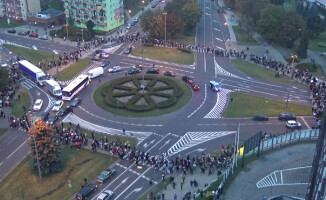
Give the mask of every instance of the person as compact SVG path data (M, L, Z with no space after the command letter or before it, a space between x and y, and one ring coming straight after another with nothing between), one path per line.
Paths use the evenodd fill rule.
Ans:
M174 196L174 200L177 200L177 194L175 192Z

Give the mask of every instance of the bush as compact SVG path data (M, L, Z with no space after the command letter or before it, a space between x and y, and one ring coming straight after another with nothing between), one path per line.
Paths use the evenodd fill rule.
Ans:
M157 103L155 106L158 108L163 109L163 108L167 108L173 105L177 102L177 97L174 96L165 101Z
M184 53L190 54L191 52L192 51L186 48L182 48L178 47L177 49Z
M318 46L321 47L326 47L326 42L322 42L318 43Z
M296 68L302 70L302 71L315 72L317 71L317 64L309 63L301 63L299 64L294 68Z

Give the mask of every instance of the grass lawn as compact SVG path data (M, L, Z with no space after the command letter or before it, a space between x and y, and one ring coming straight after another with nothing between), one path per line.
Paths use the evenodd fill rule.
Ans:
M321 65L317 64L309 63L301 63L294 67L300 69L304 71L308 71L314 76L316 76L322 79L325 79L326 78L325 73Z
M23 108L25 105L26 111L28 111L31 105L30 98L29 94L27 89L23 88L20 88L16 93L12 102L12 114L15 116L20 118L21 117L24 115L24 110ZM18 97L18 93L20 93L21 98L20 99L19 101Z
M118 137L122 143L124 143L128 141L130 143L131 147L133 147L137 146L137 140L136 140L132 138L120 136L104 134L98 133L94 133L95 137L98 139L102 139L105 135L106 137L109 141L117 141ZM80 129L81 133L87 133L87 138L92 139L91 131L82 128ZM64 126L65 128L69 127L69 123L65 123ZM72 127L74 130L76 126L73 124L72 123ZM122 133L122 130L121 131Z
M238 117L252 117L256 114L264 114L270 116L276 116L280 113L285 111L300 116L305 116L312 115L311 106L298 104L294 104L289 102L288 106L288 110L286 110L286 101L280 101L272 100L264 98L236 92L230 94L230 98L233 98L233 102L229 103L224 113L223 112L223 117L233 118Z
M189 87L183 82L179 80L175 80L179 86L183 89L183 93L182 97L179 98L176 104L170 107L163 109L156 109L158 108L149 111L143 112L133 112L125 109L121 109L109 106L105 103L105 100L101 94L101 92L102 88L107 86L110 82L105 83L96 89L93 95L94 102L101 108L109 112L125 116L136 117L146 117L160 115L172 112L182 107L188 103L192 95L192 93Z
M174 38L173 37L173 41L174 41L180 44L188 44L190 45L195 44L195 39L196 35L195 31L189 35L185 35L184 33L180 33L176 34Z
M61 71L57 74L53 76L55 78L60 81L65 81L70 80L74 77L81 72L92 63L90 60L83 59L79 59L78 62L76 62L70 66L65 69Z
M78 150L75 148L69 148L63 144L61 152L61 158L64 167L62 172L49 176L43 178L42 183L39 182L38 175L37 173L33 173L31 169L31 165L33 161L30 155L25 158L1 183L0 188L0 199L45 199L49 200L68 199L81 189L81 185L84 184L84 178L86 178L89 182L98 175L101 171L109 166L116 161L116 158L111 156L99 153L92 153L91 151L83 149ZM71 180L72 188L68 188L68 180ZM46 195L51 191L53 191L50 195Z
M0 28L14 28L20 26L25 25L25 23L17 22L10 21L10 24L7 23L7 19L0 19Z
M0 128L0 137L9 130L8 129L8 128Z
M246 33L243 29L238 26L232 26L233 29L237 40L237 43L240 45L256 45L258 44L256 40L254 40L254 38L250 35Z
M59 57L60 56L49 52L47 52L31 49L25 48L7 44L4 44L5 47L14 53L20 56L21 56L35 65L38 66L39 61L42 61L47 59L49 60L53 60L53 54L56 61ZM47 71L47 68L42 69L46 71Z
M311 50L315 51L326 52L326 36L326 32L322 32L324 33L321 33L318 37L310 39L309 42L309 46L307 47ZM325 46L323 47L318 46L319 43L323 43Z
M150 47L144 46L143 49L144 47L143 56L147 58L159 60L171 62L181 64L190 65L194 63L194 53L192 52L188 54L181 51L175 48L167 48L156 46ZM142 48L143 47L139 46L133 51L132 50L132 55L142 57Z
M307 87L307 86L301 83L291 79L289 76L285 75L281 75L280 77L276 78L275 77L276 72L272 70L270 70L264 67L244 60L236 59L232 59L231 62L234 67L248 75L256 78L270 81L277 82L285 84L289 84L302 86Z

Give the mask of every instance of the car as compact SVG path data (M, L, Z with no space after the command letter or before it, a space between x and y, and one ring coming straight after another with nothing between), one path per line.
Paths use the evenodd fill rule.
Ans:
M69 106L68 106L61 108L62 109L58 112L58 116L62 116L61 117L65 115L71 113L69 112L73 112L73 108Z
M34 111L38 111L42 109L43 101L42 99L37 99L34 104L33 109Z
M132 26L133 26L137 23L134 21L133 21L129 24Z
M157 6L156 2L154 2L151 7L151 8L155 8Z
M132 67L135 68L143 69L143 65L137 64Z
M115 66L113 67L108 69L108 72L111 73L117 72L121 71L121 67L119 66Z
M62 100L57 100L59 101L56 101L52 109L52 111L59 111L62 107L64 103Z
M112 177L116 172L116 170L112 168L109 168L109 169L102 171L97 177L96 181L99 183L103 183Z
M280 113L278 117L278 119L282 121L289 120L296 120L296 116L294 114L288 113Z
M134 20L135 23L139 22L139 17L136 17Z
M109 66L110 62L111 61L106 60L104 61L100 64L100 67L106 68L105 67Z
M141 34L139 32L135 32L133 35L135 37L137 37Z
M8 67L8 64L4 61L1 60L0 63L1 67Z
M70 106L73 107L77 107L77 105L81 103L81 98L75 98L75 99L71 101Z
M14 29L10 29L6 32L14 34L16 33L16 30Z
M97 190L97 185L96 185L92 183L88 184L88 185L83 187L78 193L77 191L76 198L78 200L83 200L88 198L91 194Z
M102 58L109 58L110 55L107 53L101 53L100 56Z
M163 75L168 76L175 77L175 73L174 73L170 71L166 71L166 73L165 71Z
M40 117L43 122L45 122L49 117L49 112L44 112L40 115L42 116Z
M200 86L197 86L199 85L195 82L191 82L191 86L194 91L199 91L200 90Z
M140 73L141 71L141 69L139 68L132 68L127 72L130 74Z
M294 120L288 120L286 124L286 127L289 129L301 129L301 124L298 122Z
M132 27L131 24L128 24L126 27L126 29L130 29Z
M190 76L184 76L183 75L182 80L188 83L192 83L194 80L194 78Z
M58 120L58 116L56 114L52 114L54 115L51 115L47 121L47 123L52 124L53 124Z
M12 57L11 60L12 65L18 65L18 62L16 58Z
M22 31L17 34L23 36L29 35L30 31Z
M148 68L146 73L151 74L159 74L159 69L154 67L150 68Z
M253 120L258 121L268 121L268 116L267 115L259 114L255 114L253 118Z
M132 49L133 48L130 47L126 48L127 49L123 52L126 54L130 54L132 50Z
M37 38L40 36L36 33L32 33L28 35L30 36L28 37L32 37Z
M100 59L100 54L97 54L90 59L93 60L99 61L101 58Z
M106 190L100 194L97 198L97 200L109 200L113 199L114 194L113 191L109 190Z
M97 49L94 53L94 55L100 54L104 53L104 50L100 49L98 51Z
M48 40L48 36L47 35L44 35L37 37L42 40Z

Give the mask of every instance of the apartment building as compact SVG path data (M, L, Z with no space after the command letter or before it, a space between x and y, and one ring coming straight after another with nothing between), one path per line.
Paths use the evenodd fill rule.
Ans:
M109 31L120 26L124 24L124 17L123 0L64 0L65 13L67 22L69 19L69 15L73 19L74 23L77 27L86 28L87 21L91 20L95 25L94 30Z
M37 13L41 11L40 2L40 0L1 0L0 3L0 17L10 19L10 21L27 21L27 14L30 13Z
M321 7L326 9L326 0L316 0L315 3Z

